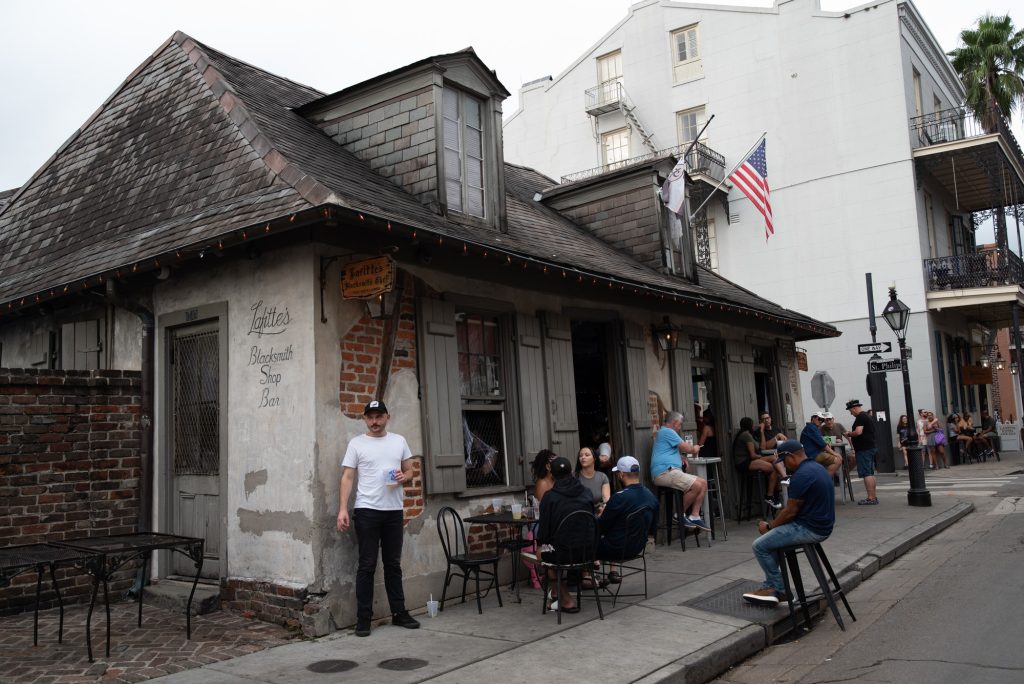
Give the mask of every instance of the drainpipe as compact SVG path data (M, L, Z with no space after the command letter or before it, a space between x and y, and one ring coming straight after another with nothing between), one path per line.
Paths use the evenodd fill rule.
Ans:
M141 471L139 481L140 494L137 526L139 532L147 532L152 530L152 479L154 470L153 443L153 426L154 330L154 318L151 302L142 303L127 300L121 296L114 281L109 278L106 283L106 299L111 305L125 309L138 317L142 323L141 344L141 412L140 417L141 429L140 452ZM141 566L129 594L137 597L146 581Z

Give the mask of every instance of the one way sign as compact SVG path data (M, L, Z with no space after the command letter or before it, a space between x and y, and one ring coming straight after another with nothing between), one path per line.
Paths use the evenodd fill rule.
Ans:
M891 342L876 342L874 343L858 344L858 354L864 354L887 353L892 351L892 346Z

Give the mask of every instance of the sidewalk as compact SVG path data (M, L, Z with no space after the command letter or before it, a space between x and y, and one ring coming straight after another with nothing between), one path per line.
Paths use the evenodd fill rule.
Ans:
M385 625L375 626L370 638L356 638L349 629L315 640L294 642L153 679L164 684L319 681L330 682L483 682L496 678L540 682L572 679L608 682L705 682L767 646L773 636L788 628L788 609L754 607L743 602L739 594L760 584L761 572L749 549L757 530L753 521L738 525L730 519L726 539L697 548L690 537L686 548L659 546L648 558L649 599L623 598L613 610L610 598L602 601L606 619L599 620L593 599L584 597L580 614L564 615L561 627L553 614L542 615L539 590L522 589L523 604L516 604L511 593L503 590L504 608L499 608L493 593L485 598L483 615L477 615L475 602L448 602L443 613L433 620L421 614L422 629L412 631ZM910 508L906 503L907 475L879 476L879 507L837 503L837 525L824 546L844 588L850 590L910 549L972 512L975 498L994 495L1000 481L984 479L1010 475L1022 467L1024 456L1009 452L1001 461L926 472L933 503L931 508ZM642 577L629 578L622 592L642 591ZM135 679L126 671L126 682L157 674L151 670ZM862 494L862 484L854 480L855 493Z

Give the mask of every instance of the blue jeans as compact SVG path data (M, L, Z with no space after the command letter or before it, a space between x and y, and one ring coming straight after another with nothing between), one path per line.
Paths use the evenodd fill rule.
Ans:
M858 473L861 478L875 475L875 460L877 453L877 448L857 450L855 453Z
M797 522L791 522L772 529L754 541L752 545L754 554L764 573L765 577L764 586L772 588L780 592L784 592L784 585L782 575L775 552L780 548L805 543L823 542L828 536L816 534Z

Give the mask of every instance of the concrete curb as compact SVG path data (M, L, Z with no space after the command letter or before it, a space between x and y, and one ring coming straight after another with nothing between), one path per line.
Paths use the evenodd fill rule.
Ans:
M728 636L667 665L632 683L635 684L701 684L713 679L736 664L754 655L767 647L766 629L760 625L751 624Z
M727 637L694 652L638 680L633 684L702 684L715 678L769 646L768 627L752 624ZM834 568L844 592L849 592L880 570L925 541L946 529L976 509L974 503L967 502L958 504L881 543L845 568ZM789 622L787 613L775 623Z

